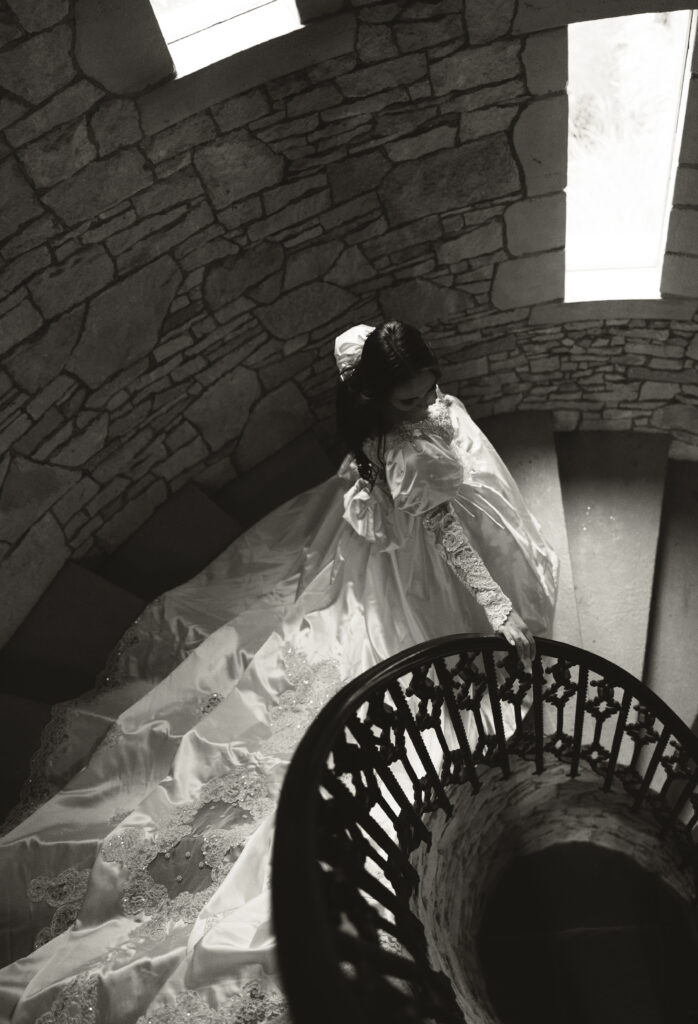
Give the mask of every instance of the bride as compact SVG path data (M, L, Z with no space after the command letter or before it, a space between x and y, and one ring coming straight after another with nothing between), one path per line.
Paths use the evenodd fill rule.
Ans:
M335 477L284 504L239 538L200 575L154 602L128 632L96 689L61 712L29 786L24 821L18 814L0 843L0 870L4 885L3 969L0 973L0 1020L21 1024L173 1024L183 1022L267 1024L289 1020L276 972L269 892L273 815L285 768L301 735L318 710L344 684L377 662L420 641L455 632L500 632L524 659L535 654L533 634L550 630L558 564L500 459L457 399L440 393L438 365L418 330L393 321L376 328L357 326L336 339L339 430L350 451Z

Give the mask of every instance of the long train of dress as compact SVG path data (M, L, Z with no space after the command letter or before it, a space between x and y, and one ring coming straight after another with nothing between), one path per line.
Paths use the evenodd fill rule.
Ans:
M548 631L555 595L557 563L501 461L457 400L441 396L429 419L390 438L383 477L369 491L347 458L338 475L283 505L239 538L200 575L152 603L127 635L99 688L62 710L42 764L36 764L27 816L8 831L0 844L0 870L4 886L3 968L0 972L0 1020L15 1024L229 1022L282 1022L288 1013L277 982L270 917L270 862L274 809L285 770L296 744L319 707L355 675L407 646L447 633L490 631L482 606L444 562L422 520L424 512L447 499L498 585L536 633Z

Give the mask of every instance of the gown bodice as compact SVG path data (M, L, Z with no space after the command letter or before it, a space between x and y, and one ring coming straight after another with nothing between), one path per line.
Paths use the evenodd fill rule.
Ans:
M344 518L356 533L380 550L388 552L403 546L421 525L419 520L436 507L450 501L472 543L505 592L521 593L505 563L513 557L519 569L522 559L536 582L537 593L528 588L526 600L513 601L522 617L531 619L536 632L548 631L557 586L558 558L545 540L538 522L528 509L515 482L496 451L457 398L439 393L426 418L414 423L406 423L380 441L371 438L365 445L366 454L377 470L374 486L361 478L354 458L347 455L338 472L349 485L344 495Z

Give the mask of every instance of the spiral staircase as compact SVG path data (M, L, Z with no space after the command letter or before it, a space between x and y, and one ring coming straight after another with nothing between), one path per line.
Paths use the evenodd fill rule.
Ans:
M423 1024L636 1024L689 1024L698 1020L696 887L698 858L692 838L698 822L698 739L662 700L613 663L570 645L542 639L529 672L499 638L462 635L421 644L364 673L332 698L303 737L287 772L277 814L272 890L279 961L295 1024L312 1024L329 1005L335 1024Z
M670 890L681 895L674 919L661 910L645 919L618 910L615 919L572 927L574 913L542 936L501 922L497 907L509 903L493 887L489 907L480 906L481 964L489 958L488 990L476 993L446 983L465 954L461 940L453 964L437 971L419 915L408 926L409 938L393 929L390 948L365 949L347 963L376 995L371 1007L386 1010L381 1020L525 1021L519 997L509 1006L514 975L497 975L497 963L518 963L519 990L527 981L539 955L545 960L565 946L576 977L597 977L603 961L617 980L630 944L590 963L588 949L602 947L613 930L629 935L639 948L669 951L659 973L676 978L675 964L695 955L694 923L685 915L685 901L694 897L690 782L696 782L696 691L691 669L698 659L698 464L669 461L667 439L657 434L554 432L552 416L531 411L482 420L481 425L503 457L561 559L561 579L552 639L572 647L544 647L537 674L516 684L534 700L534 712L506 743L500 733L482 734L457 772L442 759L412 781L411 806L441 818L450 788L458 784L462 804L466 793L503 792L502 780L537 778L539 807L552 808L551 794L569 793L572 805L602 791L609 802L593 810L598 817L614 807L610 833L619 830L618 820L647 811L661 832L653 850L672 850ZM312 435L304 435L248 474L211 495L192 482L184 486L118 549L104 558L67 564L0 656L0 715L2 734L3 814L13 807L52 705L89 689L118 638L151 598L189 579L266 511L330 475L334 466ZM652 976L631 956L624 1007L635 1016L618 1016L616 989L586 1017L554 1007L556 1024L632 1020L654 1024L663 1018L637 980ZM414 874L429 876L428 841L413 842L425 829L405 807L411 826L401 819L390 854L400 866L400 895L415 917ZM575 850L563 828L553 846L566 845L572 867L554 856L544 873L566 890L572 873L583 892L592 858L589 823L578 828ZM475 672L482 694L517 669L491 668L506 652L482 640ZM598 699L609 672L614 676L608 696L619 706L602 723L605 736L593 738L594 723L584 710L589 684ZM534 857L545 854L544 845L529 851L534 861L509 865L511 891L533 891L530 883L516 885L516 870L529 880L541 876ZM667 908L646 878L632 891L645 903ZM596 876L627 878L632 866L597 867ZM565 691L564 714L548 732L556 709L553 684ZM312 889L317 865L306 849L301 872ZM576 951L570 934L593 930L593 939ZM529 910L521 903L516 920L531 923ZM634 736L632 728L649 730L647 743ZM342 866L340 891L352 884ZM385 989L386 956L393 972ZM698 1020L674 1015L671 1024ZM537 908L552 898L548 886ZM548 1020L539 1005L534 1020ZM418 978L405 962L418 962ZM383 676L361 685L384 685ZM608 887L608 896L620 893L620 885ZM385 894L373 888L374 905ZM509 877L501 863L501 887ZM576 1001L582 1007L588 987Z

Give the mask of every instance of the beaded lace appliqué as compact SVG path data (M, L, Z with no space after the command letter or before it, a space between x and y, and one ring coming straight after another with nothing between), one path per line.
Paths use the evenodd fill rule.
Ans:
M87 888L90 873L89 869L78 869L70 867L56 876L37 876L31 880L27 891L30 900L35 903L44 902L55 909L50 924L39 931L35 937L34 948L38 948L73 924L77 917Z
M138 926L130 934L130 941L162 937L174 923L193 923L233 864L235 853L275 806L264 771L256 764L244 764L204 784L195 799L174 809L154 823L156 827L126 826L105 839L101 854L106 861L120 864L125 873L120 902L123 915L139 920ZM288 754L294 749L310 722L342 683L338 665L331 658L311 665L306 655L287 642L281 654L289 685L270 712L271 734L261 745L262 755ZM40 876L32 880L27 894L33 902L45 901L56 908L50 926L41 929L35 940L38 946L66 929L76 920L87 886L90 871L70 869L52 878ZM210 871L210 884L203 886L197 881L195 893L184 890L172 896L165 885L155 882L147 869L159 856L172 861L175 849L188 839L190 848L181 851L184 864L173 880L181 886L192 867ZM223 803L238 811L237 820L224 827L207 827L197 833L195 818L206 806ZM198 705L199 715L210 713L223 699L216 692ZM112 817L110 823L117 826L127 811Z
M482 560L470 544L451 503L445 502L426 514L423 519L426 530L433 536L437 549L442 557L483 608L493 631L500 631L512 609L512 603L492 578Z
M449 406L442 392L437 387L437 399L428 407L427 416L420 420L401 423L391 431L391 435L402 440L414 441L421 437L426 438L439 437L450 445L454 440L456 432L452 421Z
M241 765L204 784L197 798L171 811L157 822L154 831L141 826L128 826L108 837L101 848L104 860L120 864L126 873L120 903L124 916L141 919L139 925L130 935L130 940L162 938L172 924L193 922L232 866L231 853L243 845L260 820L273 811L274 805L265 776L256 765ZM183 850L184 868L174 877L178 886L184 882L183 869L190 873L192 859L198 869L210 869L211 883L193 892L183 891L171 897L166 886L155 882L148 871L149 865L160 855L171 861L175 849L186 840L190 840L190 848ZM240 811L240 820L225 828L209 827L197 834L192 822L202 809L217 803L224 803Z
M94 973L87 972L79 975L63 989L54 1001L50 1010L44 1013L36 1020L36 1024L98 1024L98 976Z
M104 860L120 864L126 873L120 901L123 914L139 920L138 927L130 933L130 940L162 937L172 924L193 922L232 866L235 852L243 845L262 820L274 811L275 801L262 766L248 762L206 782L195 799L172 810L154 823L156 827L127 826L109 836L101 846ZM319 710L341 685L339 667L333 659L327 659L311 665L304 653L288 642L282 649L282 660L290 686L282 693L270 712L271 734L261 745L260 753L263 757L290 754ZM171 861L177 848L187 840L189 848L178 851L178 859L189 876L192 860L199 869L210 869L210 883L194 892L183 891L171 897L166 886L155 882L147 869L159 855ZM217 803L224 803L236 811L236 820L223 827L205 827L198 834L193 821L203 809ZM220 701L220 695L213 694L202 713L210 712ZM178 886L186 880L181 870L174 878Z
M200 716L203 717L212 712L224 699L223 695L216 692L210 694L207 698L200 700L197 705L197 709Z
M404 422L397 425L385 436L385 448L392 444L408 442L419 451L422 441L437 437L449 445L453 444L456 438L456 432L453 424L448 401L437 387L437 398L428 409L427 416L420 420ZM375 468L377 480L385 480L385 473L381 446L376 438L367 438L363 444L364 453ZM367 481L362 481L368 491L372 491L372 485Z
M179 995L174 1004L158 1009L151 1014L139 1018L137 1024L290 1024L290 1017L287 1010L287 1005L279 994L269 989L265 989L258 981L252 981L245 984L239 994L227 999L219 1009L212 1009L201 995L193 991L185 992Z
M337 691L341 685L339 665L332 658L311 664L304 653L288 643L283 646L282 658L287 677L291 686L281 694L278 704L273 707L270 713L272 733L262 746L264 752L270 754L289 754L295 747L308 727L319 711Z
M260 823L275 809L275 799L263 764L268 757L278 766L277 751L289 755L318 711L341 685L339 665L331 658L312 665L305 654L287 643L281 653L289 685L270 711L271 735L262 744L256 761L241 764L205 783L195 798L156 819L152 826L126 825L105 839L101 857L123 868L120 909L135 924L126 941L115 947L103 959L104 965L115 967L129 963L143 940L159 940L176 927L192 925L232 867L237 853ZM185 1021L222 1024L288 1024L286 1002L272 989L263 988L259 982L248 982L240 993L215 1011L196 992L184 993L175 1003L140 1019L140 1024L178 1024ZM69 870L54 878L33 879L29 896L37 900L64 899L74 917L63 925L67 927L77 915L90 873ZM86 972L61 991L50 1011L41 1018L41 1024L91 1024L96 1019L86 1014L66 1016L65 1006L74 1006L78 995L84 993L85 1006L96 1006L96 975ZM173 863L176 884L193 886L197 891L184 889L172 896L167 886L154 879L148 870L158 856ZM216 804L228 805L229 810L217 816L215 824L195 825L199 813ZM197 708L204 715L221 702L218 693ZM210 884L200 884L201 870L210 870Z

